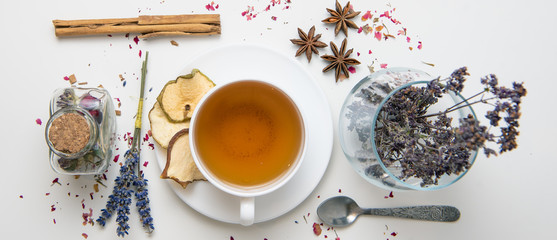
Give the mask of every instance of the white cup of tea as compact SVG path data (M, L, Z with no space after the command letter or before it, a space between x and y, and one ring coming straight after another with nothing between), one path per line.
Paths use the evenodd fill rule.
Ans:
M195 163L201 172L212 185L225 192L241 198L240 205L240 223L245 226L253 225L255 217L255 197L273 192L288 182L294 175L299 168L304 158L307 144L306 124L299 106L284 90L272 84L263 81L253 80L239 80L214 87L204 96L194 110L190 124L190 145Z

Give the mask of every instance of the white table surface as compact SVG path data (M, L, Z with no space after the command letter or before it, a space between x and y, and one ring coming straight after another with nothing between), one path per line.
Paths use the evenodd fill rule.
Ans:
M353 0L354 9L364 11L354 21L360 26L371 21L362 22L361 17L366 10L381 12L395 8L394 16L406 27L412 43L399 36L396 40L380 41L350 29L347 47L354 48L354 55L362 63L348 79L336 83L332 72L321 73L327 63L314 55L309 65L304 57L294 58L307 68L327 96L335 126L333 150L328 168L319 185L301 205L279 218L249 227L218 222L199 214L181 201L170 188L167 181L159 178L161 171L150 148L143 146L142 159L150 163L144 170L150 182L150 195L155 231L149 236L140 228L136 212L132 210L129 239L294 239L335 239L335 232L324 227L321 236L314 236L312 223L320 223L315 211L320 202L331 196L346 195L355 198L362 206L381 207L427 204L445 204L457 206L463 214L457 223L438 223L365 216L348 228L336 228L336 234L342 239L557 239L555 170L557 166L555 151L557 129L554 125L557 82L552 69L557 65L557 17L554 13L557 3L550 1L514 1L476 0L460 1L422 0L369 1ZM144 0L139 1L77 0L50 0L46 1L1 1L0 6L0 71L2 75L1 105L4 110L0 126L2 135L0 156L3 165L1 201L0 239L83 239L82 233L86 233L90 239L116 239L114 218L105 227L82 225L82 214L92 208L96 219L111 190L103 187L90 199L94 181L90 178L58 175L50 169L44 135L44 128L49 115L48 104L53 89L70 86L63 78L72 74L92 88L101 84L120 100L122 114L117 120L119 137L131 131L137 102L141 60L137 52L150 51L148 88L174 78L194 56L210 48L230 43L256 43L271 46L293 57L297 49L288 39L297 38L297 26L306 31L314 24L323 41L340 43L344 37L342 33L335 37L332 26L320 22L329 15L324 8L334 8L334 1L284 1L267 11L263 11L270 1L214 1L220 8L210 12L204 7L212 1ZM502 84L510 85L513 81L524 82L529 94L523 102L518 150L493 158L480 155L469 173L462 180L447 188L432 192L394 192L394 198L384 199L389 192L369 184L352 170L344 156L338 140L338 117L345 96L358 81L370 73L367 66L373 63L377 70L382 62L391 67L402 66L422 69L434 76L450 74L457 67L468 66L471 75L464 91L470 93L480 87L479 78L490 73L496 74ZM206 37L167 37L133 42L134 33L128 39L122 34L56 39L51 20L132 17L142 14L181 14L185 13L221 13L222 35ZM249 22L241 13L252 5L258 16ZM117 164L112 164L108 175L110 187L117 172ZM116 153L122 155L128 146L120 139ZM154 89L146 95L151 104L160 89ZM123 87L119 73L126 79L127 85ZM416 49L417 41L423 42L423 49ZM178 42L179 46L170 45L170 39ZM51 184L58 177L61 185ZM319 52L330 54L328 47ZM43 125L36 124L36 119L42 119ZM434 67L422 63L434 63Z

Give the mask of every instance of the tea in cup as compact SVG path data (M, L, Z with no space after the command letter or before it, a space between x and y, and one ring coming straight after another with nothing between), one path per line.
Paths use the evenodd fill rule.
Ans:
M302 114L297 105L285 91L272 84L263 81L249 80L240 80L221 85L214 88L204 96L195 109L190 124L190 145L195 162L201 173L216 187L230 194L241 197L240 215L241 225L251 225L254 221L254 197L267 194L279 188L291 179L301 164L306 148L306 128Z

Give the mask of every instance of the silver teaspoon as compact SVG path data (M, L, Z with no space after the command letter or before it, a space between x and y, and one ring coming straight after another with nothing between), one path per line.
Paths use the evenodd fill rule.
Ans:
M338 196L327 199L317 207L317 213L319 217L325 224L336 227L341 227L350 225L361 215L391 216L394 217L433 221L448 222L453 222L458 220L460 216L460 212L457 208L450 206L420 206L391 208L360 208L354 200L348 197L342 196Z

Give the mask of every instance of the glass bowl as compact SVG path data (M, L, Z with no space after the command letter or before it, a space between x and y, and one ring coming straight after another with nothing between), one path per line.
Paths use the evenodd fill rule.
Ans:
M465 174L467 170L457 175L442 175L437 185L429 185L421 186L421 179L409 179L403 180L398 177L401 171L401 167L395 164L388 167L379 159L373 138L377 115L387 98L399 90L413 84L424 84L433 79L429 74L419 70L408 68L390 68L375 72L361 80L350 92L346 98L339 116L339 136L343 152L354 170L367 181L381 188L392 191L417 190L436 190L450 185L457 181ZM465 100L461 95L449 94L450 98L441 98L439 103L434 105L459 102ZM471 107L465 107L456 112L455 120L470 114L475 115ZM472 152L469 160L472 165L476 157L477 152Z

